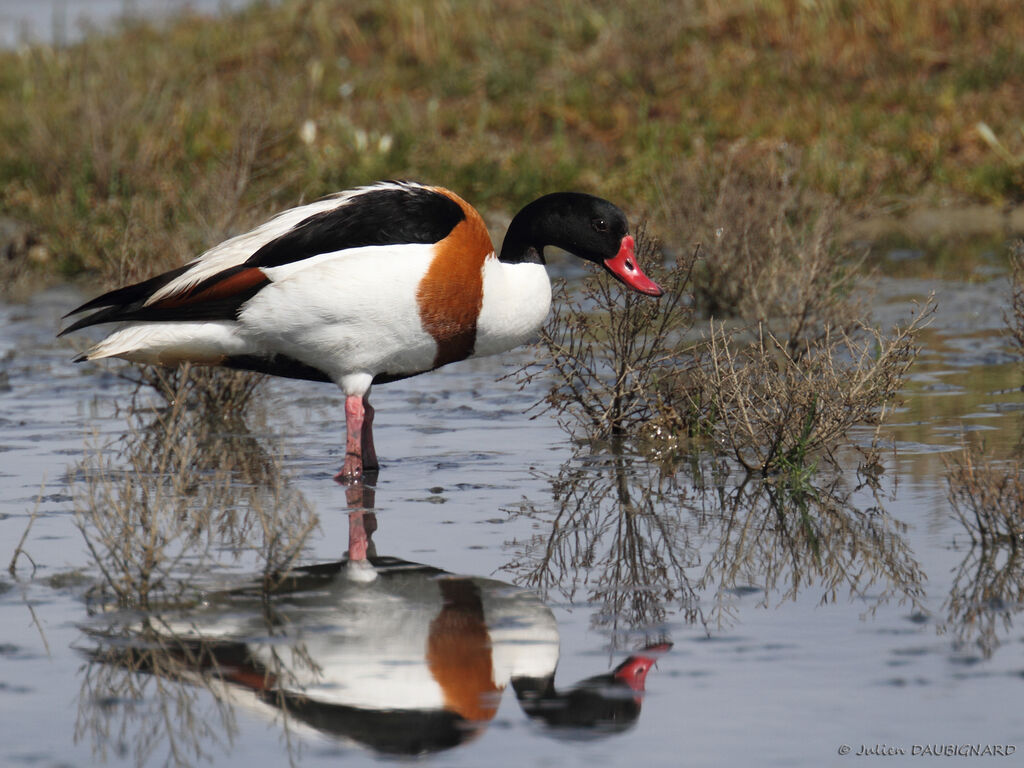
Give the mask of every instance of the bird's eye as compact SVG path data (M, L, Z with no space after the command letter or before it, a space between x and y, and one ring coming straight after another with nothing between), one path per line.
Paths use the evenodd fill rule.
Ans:
M592 226L597 232L604 233L608 231L608 222L604 219L599 218L592 220Z

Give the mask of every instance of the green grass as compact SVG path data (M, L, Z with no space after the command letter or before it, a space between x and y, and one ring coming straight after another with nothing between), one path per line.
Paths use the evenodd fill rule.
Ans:
M69 275L91 270L108 280L141 277L181 261L274 210L381 177L409 177L449 186L486 211L509 211L543 192L572 187L599 193L666 230L666 201L687 187L678 181L714 171L728 157L758 156L787 146L799 156L799 182L856 210L907 200L1020 202L1024 191L1024 146L1019 105L1024 102L1024 6L1016 0L820 0L732 0L686 4L568 0L542 4L505 1L420 0L393 4L288 0L218 19L187 17L159 30L140 22L60 51L42 47L0 55L0 208L31 223L57 258L47 267ZM977 124L984 121L1006 147L1001 154L979 136ZM667 230L663 238L675 245L687 244L686 232Z

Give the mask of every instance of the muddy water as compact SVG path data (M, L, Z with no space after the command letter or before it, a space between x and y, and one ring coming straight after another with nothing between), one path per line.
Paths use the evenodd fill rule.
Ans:
M375 391L377 445L384 467L373 493L348 494L330 479L342 459L343 400L328 386L272 380L244 416L216 422L209 437L192 440L195 423L132 415L127 405L148 400L112 368L69 364L74 350L52 337L60 314L80 298L64 289L0 308L0 564L6 565L34 513L14 575L0 580L0 765L162 765L165 761L215 765L371 764L384 755L424 752L423 762L444 765L839 765L863 749L935 751L954 745L1024 752L1020 605L993 587L1001 576L1019 584L1021 569L1006 552L979 553L949 509L941 462L968 432L1007 452L1022 435L1020 372L1001 335L1005 280L976 284L886 281L878 300L882 319L905 316L908 300L938 287L940 309L893 426L880 494L857 488L853 473L807 500L780 499L769 489L690 466L668 473L639 459L581 452L549 418L523 415L537 395L499 378L524 355L466 363ZM149 611L119 608L110 595L139 569L121 567L97 528L140 500L172 509L167 553L182 591L171 599L157 589ZM316 516L297 561L304 569L265 600L259 575L281 559L281 545ZM351 531L369 532L373 573L344 563ZM172 521L213 514L214 538L187 541Z

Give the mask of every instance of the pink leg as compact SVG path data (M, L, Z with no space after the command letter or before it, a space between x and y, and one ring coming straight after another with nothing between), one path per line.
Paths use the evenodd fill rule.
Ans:
M354 562L366 560L369 544L369 533L366 529L363 510L349 512L349 559Z
M364 426L364 413L363 397L359 395L348 395L346 399L345 409L346 415L346 453L343 466L335 476L336 481L344 483L352 483L357 482L361 479L363 472L363 455L361 439Z
M372 432L372 427L374 415L374 410L369 401L369 395L363 397L362 402L365 414L361 433L363 470L374 470L379 469L379 463L375 451Z
M372 548L371 537L377 527L376 516L373 511L375 500L375 493L372 486L364 486L360 482L346 487L346 502L349 508L349 537L348 552L350 564L355 563L366 563Z

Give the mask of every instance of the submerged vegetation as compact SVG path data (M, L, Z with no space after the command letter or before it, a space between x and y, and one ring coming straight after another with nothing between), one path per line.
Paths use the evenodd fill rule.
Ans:
M73 474L72 490L76 524L103 580L92 597L102 604L109 601L121 608L150 608L167 602L192 600L217 570L238 563L260 572L269 587L294 563L318 522L315 514L299 493L288 486L279 461L265 451L249 433L239 413L195 396L208 391L208 386L190 386L187 368L179 378L168 404L156 407L137 404L127 412L127 430L114 446L93 446Z
M965 441L959 454L946 462L946 478L950 503L955 515L969 535L971 542L985 550L1007 547L1016 555L1024 546L1024 464L1019 457L1000 459L991 455L984 446ZM1012 244L1010 309L1005 315L1008 334L1018 353L1024 353L1024 242L1018 241ZM1017 451L1024 449L1024 434Z

